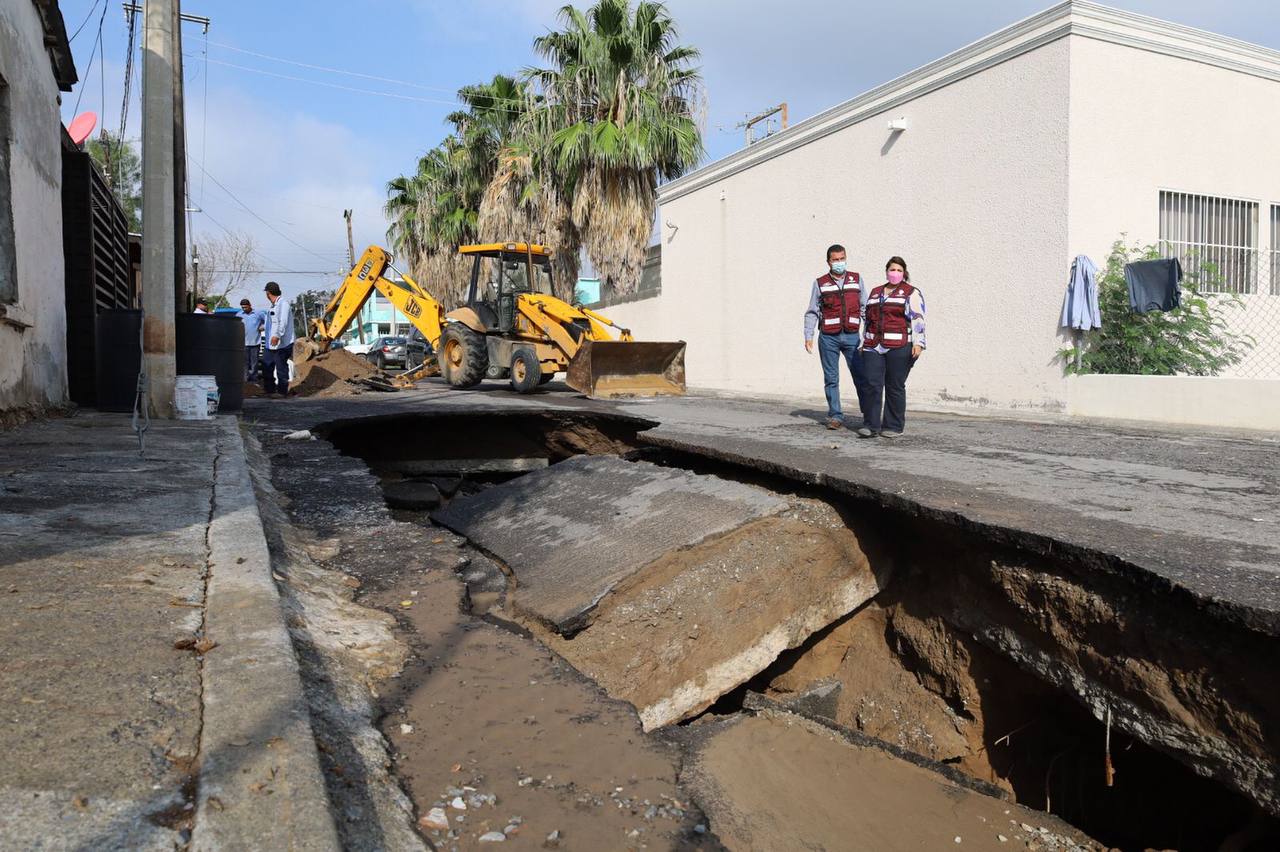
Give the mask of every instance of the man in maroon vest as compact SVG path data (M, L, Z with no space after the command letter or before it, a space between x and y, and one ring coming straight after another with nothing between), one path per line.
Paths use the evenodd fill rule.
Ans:
M862 294L862 281L858 273L847 271L846 252L843 246L836 244L827 249L828 272L813 282L809 304L804 316L805 350L812 354L814 333L818 331L818 347L824 378L824 388L828 406L826 427L833 430L843 428L839 383L839 363L842 356L848 366L858 396L860 412L858 435L870 436L866 415L869 386L864 374L862 360L859 354Z

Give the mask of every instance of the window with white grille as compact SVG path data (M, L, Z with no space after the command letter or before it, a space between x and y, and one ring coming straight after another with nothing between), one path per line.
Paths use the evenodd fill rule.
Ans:
M1270 273L1270 295L1280 295L1280 205L1273 204L1270 209L1270 254L1271 258Z
M1178 258L1188 273L1206 266L1211 270L1201 285L1206 291L1245 294L1257 292L1258 272L1259 203L1245 200L1168 191L1160 191L1159 249L1164 256Z

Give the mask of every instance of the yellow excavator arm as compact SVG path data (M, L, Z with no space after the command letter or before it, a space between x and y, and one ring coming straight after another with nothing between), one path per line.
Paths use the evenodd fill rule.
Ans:
M311 323L310 335L320 343L322 350L328 349L329 343L345 333L374 290L380 293L420 331L435 352L438 348L444 324L444 307L408 276L403 276L403 283L389 280L382 274L390 267L391 257L383 248L370 245L336 291L322 315Z

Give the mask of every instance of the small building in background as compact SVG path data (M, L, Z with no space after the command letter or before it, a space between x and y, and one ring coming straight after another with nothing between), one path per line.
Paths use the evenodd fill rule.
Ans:
M62 200L62 128L58 93L69 91L78 78L57 0L6 0L0 4L0 411L56 405L67 400L67 361Z
M829 243L845 244L851 268L880 285L888 257L901 254L928 303L928 349L910 374L910 405L980 412L1057 413L1280 429L1280 66L1278 51L1081 0L1067 0L659 188L662 250L660 290L611 307L609 316L647 339L686 339L689 387L808 400L822 409L822 385L818 361L802 347L802 317ZM1231 334L1254 339L1249 356L1222 376L1066 376L1059 352L1073 343L1058 322L1072 258L1083 253L1103 268L1113 243L1157 245L1166 256L1198 255L1220 264L1223 291L1241 298L1245 310L1230 310Z

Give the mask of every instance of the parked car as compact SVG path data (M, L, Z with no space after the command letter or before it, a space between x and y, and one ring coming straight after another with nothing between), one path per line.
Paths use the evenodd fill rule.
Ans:
M408 336L406 347L406 369L413 369L422 365L428 356L434 354L431 344L426 341L421 332L414 328Z
M407 352L407 338L400 336L380 336L372 341L370 348L365 357L371 363L381 369L389 367L405 367Z
M352 354L364 356L368 354L372 345L372 340L361 342L356 339L351 339L346 342L345 347L346 351Z

